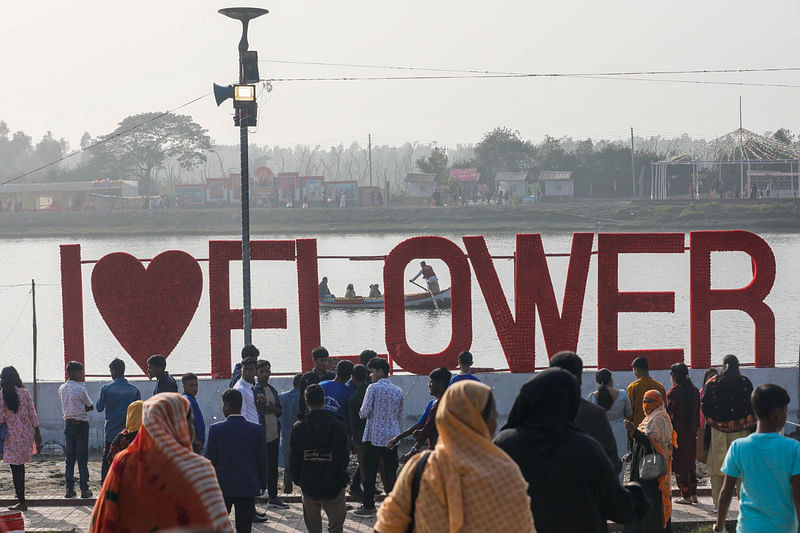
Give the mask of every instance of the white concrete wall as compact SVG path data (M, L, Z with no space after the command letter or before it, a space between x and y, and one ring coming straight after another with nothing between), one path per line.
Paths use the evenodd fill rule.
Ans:
M64 426L57 390L61 383L43 383L38 386L37 406L44 443L52 442L64 443L63 432ZM798 405L798 368L757 369L748 368L741 371L756 385L769 382L778 384L787 389L791 397L788 421L799 422ZM478 375L482 381L493 388L502 425L521 386L532 374L495 373ZM428 376L404 375L391 377L391 381L403 388L406 394L405 409L408 426L413 424L422 412L429 398L427 386ZM227 388L228 380L200 380L198 399L207 426L222 419L220 398L223 391ZM104 414L91 411L90 416L90 447L101 448L104 440ZM632 372L614 372L615 388L625 388L634 378ZM584 397L595 388L594 371L586 371L583 378L582 393ZM276 377L269 381L280 392L291 389L291 377ZM140 389L143 399L150 398L155 383L145 381L131 381ZM88 382L86 386L90 396L94 401L98 398L100 387L106 382ZM667 370L652 372L653 377L669 388L671 381ZM704 370L691 370L691 379L696 386L700 384ZM787 426L787 433L795 428ZM27 384L28 391L32 391L32 386Z

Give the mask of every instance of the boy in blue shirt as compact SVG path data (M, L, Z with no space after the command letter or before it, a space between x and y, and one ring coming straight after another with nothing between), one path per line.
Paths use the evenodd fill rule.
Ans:
M201 454L205 444L206 435L206 431L204 419L196 397L199 387L198 377L193 373L186 373L181 378L184 394L183 394L190 402L195 424L195 436L192 446L195 453Z
M794 533L798 532L798 516L800 512L800 442L778 434L785 426L790 398L786 390L776 384L761 384L753 391L751 398L752 406L758 420L756 432L747 437L735 440L728 451L721 469L725 476L719 499L719 509L714 531L723 531L726 516L737 481L741 479L739 514L737 529L739 533L759 532Z
M450 385L462 380L468 380L481 381L472 373L473 355L468 351L464 351L458 355L459 373L453 376L450 381Z
M351 377L354 364L348 360L342 360L337 363L335 379L331 380L324 380L319 383L325 394L324 409L336 415L338 419L346 425L348 400L353 391L353 388L346 386Z

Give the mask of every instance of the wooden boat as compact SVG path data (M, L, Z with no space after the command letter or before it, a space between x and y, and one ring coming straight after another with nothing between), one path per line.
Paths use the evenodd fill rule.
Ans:
M348 298L338 297L336 298L320 298L320 309L384 309L384 297L372 298L364 297ZM405 305L406 309L434 309L435 307L430 293L426 292L419 292L421 293L405 294ZM433 295L439 308L449 308L451 304L451 289L448 288Z

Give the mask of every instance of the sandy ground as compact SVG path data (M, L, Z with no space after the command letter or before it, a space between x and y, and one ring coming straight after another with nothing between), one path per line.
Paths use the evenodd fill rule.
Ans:
M30 499L43 498L63 498L65 491L65 481L64 477L65 465L63 456L47 456L37 455L26 467L26 497ZM89 486L95 496L99 493L100 485L101 455L94 451L90 454L89 469ZM0 469L0 498L12 499L15 497L9 465L3 465ZM705 465L697 462L698 488L709 488L710 484ZM279 471L279 493L283 494L283 469ZM351 478L355 470L355 461L351 461L349 471ZM78 490L78 471L76 466L75 470L76 490ZM295 486L293 494L300 495L299 488ZM381 486L380 475L377 482L379 493ZM673 489L677 489L673 475L672 482ZM406 449L401 449L400 454L404 453Z
M37 455L26 466L26 495L27 499L50 498L63 498L66 489L64 476L65 470L64 456L47 456ZM99 452L91 452L89 463L89 487L96 497L99 493L100 487L101 457ZM0 498L14 499L15 497L10 467L4 464L0 468ZM283 495L283 469L279 468L278 492ZM355 471L355 461L351 461L349 469L351 479ZM78 470L76 464L75 473L76 492L79 492L78 483ZM293 494L300 496L300 489L295 485ZM379 494L381 489L380 475L377 482Z

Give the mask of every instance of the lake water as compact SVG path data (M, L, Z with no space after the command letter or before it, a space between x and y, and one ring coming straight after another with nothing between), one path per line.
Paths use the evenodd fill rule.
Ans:
M46 239L0 240L0 365L16 365L24 380L32 379L32 361L30 281L35 278L38 325L39 377L44 380L63 379L63 343L59 259L59 244L73 242L81 244L83 260L98 259L108 253L123 251L145 259L171 249L183 250L197 258L208 258L208 237L181 237ZM675 291L675 313L620 314L620 348L684 348L689 353L689 253L679 254L625 255L620 257L620 291ZM273 364L273 372L291 372L299 370L299 344L295 263L291 262L256 262L252 263L253 307L287 307L288 326L287 330L254 330L253 341ZM776 316L776 361L780 364L797 363L800 338L798 267L800 263L800 234L761 234L776 255L777 279L767 301ZM359 311L328 310L321 313L322 342L334 354L355 354L368 347L385 354L383 311ZM137 366L124 352L99 315L90 290L91 265L83 266L87 374L106 374L108 361L117 356L125 358L132 373ZM170 357L169 364L174 373L210 371L207 261L203 262L204 288L199 307L186 333ZM743 362L752 361L754 327L748 315L735 311L715 311L712 315L712 361L718 364L726 353L738 353ZM474 273L472 277L473 319L473 351L477 366L508 368ZM449 311L407 311L407 330L411 346L421 352L438 352L448 344L451 331ZM319 260L319 275L328 277L332 292L343 295L347 283L354 283L358 294L366 294L370 283L382 283L382 263L339 260ZM318 255L384 255L409 235L398 234L368 235L318 235ZM597 256L592 256L578 348L587 365L595 363L597 327ZM733 288L745 286L752 277L748 255L737 253L719 253L712 256L712 283L714 288ZM515 249L514 233L486 234L488 248L493 255L511 255ZM563 297L568 258L548 258L559 307ZM513 261L497 260L494 264L513 310ZM571 234L543 235L547 253L570 252ZM231 263L231 300L234 306L241 301L241 263ZM537 323L537 366L545 366L547 358L541 333ZM450 285L447 269L439 261L432 261L443 288ZM242 343L242 331L233 331L231 340L235 359ZM463 248L461 234L443 234ZM407 279L416 274L416 262L407 268ZM406 292L419 292L409 284ZM269 236L290 239L297 236Z

